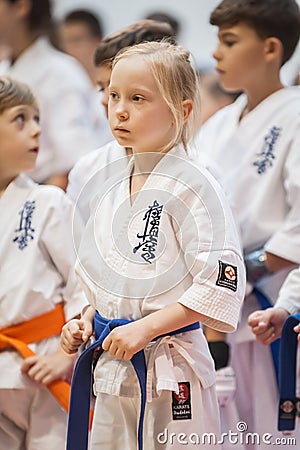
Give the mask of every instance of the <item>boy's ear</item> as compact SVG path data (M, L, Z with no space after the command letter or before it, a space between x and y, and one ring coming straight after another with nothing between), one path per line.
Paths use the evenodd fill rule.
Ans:
M184 122L186 122L187 121L190 114L193 108L193 104L191 100L184 100L182 103L184 118Z
M270 37L265 40L265 56L267 61L272 61L276 59L278 59L281 63L283 51L283 48L282 43L278 38L274 37Z
M19 19L23 19L28 17L32 8L32 4L31 0L17 0L14 5L15 7L16 14Z

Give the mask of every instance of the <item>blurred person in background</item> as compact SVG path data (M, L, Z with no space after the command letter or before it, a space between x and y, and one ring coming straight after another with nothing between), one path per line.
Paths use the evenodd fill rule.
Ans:
M65 189L67 182L68 172L82 155L102 144L98 124L98 119L94 117L95 112L93 87L85 72L77 61L54 48L47 37L52 28L51 8L50 0L0 0L0 44L9 48L10 58L0 63L0 74L8 74L21 81L25 82L32 88L40 103L42 132L40 152L38 156L36 169L29 174L38 183L53 184Z

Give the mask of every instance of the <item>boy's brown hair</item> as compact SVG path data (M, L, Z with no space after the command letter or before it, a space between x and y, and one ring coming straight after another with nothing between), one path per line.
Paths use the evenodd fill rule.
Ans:
M29 87L25 84L15 80L10 77L2 76L0 79L0 115L6 110L13 107L21 105L32 105L38 108L37 100L32 92Z
M115 57L119 50L147 41L160 41L167 38L174 43L174 32L170 24L153 20L149 20L145 19L135 23L119 31L104 38L99 44L96 50L94 58L94 62L96 66L103 64L111 65L114 57Z
M219 27L226 25L233 26L240 22L244 22L254 29L259 37L263 39L270 37L275 37L281 41L283 48L282 64L289 60L293 53L298 42L300 34L300 13L298 3L294 0L223 0L212 12L210 18L210 23Z

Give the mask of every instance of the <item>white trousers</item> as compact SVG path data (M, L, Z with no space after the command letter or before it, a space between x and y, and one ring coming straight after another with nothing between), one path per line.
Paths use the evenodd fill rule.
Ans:
M145 450L180 450L184 448L209 448L220 449L218 442L220 435L219 409L214 385L206 389L202 389L199 381L190 367L175 366L174 368L178 382L190 382L191 419L173 420L172 407L172 393L168 391L162 391L161 395L146 404L144 423L144 438L143 442ZM140 410L140 398L120 397L97 392L90 446L91 450L133 450L138 449L137 432ZM211 437L206 435L211 432Z
M34 386L25 389L0 389L0 450L65 450L67 419L67 414L48 390L44 388Z

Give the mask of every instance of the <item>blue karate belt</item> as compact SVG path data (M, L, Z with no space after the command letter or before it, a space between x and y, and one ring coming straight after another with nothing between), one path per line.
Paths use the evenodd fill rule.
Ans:
M279 362L280 342L280 338L278 338L270 344L271 351L274 369L277 383L277 386L279 383ZM266 296L261 290L254 286L253 291L255 295L262 310L264 310L273 306L269 300Z
M296 397L296 379L297 357L297 348L298 344L297 335L293 329L300 322L300 314L296 314L290 316L285 320L281 336L280 356L279 377L279 386L280 398L278 416L278 431L289 431L295 429L295 420L297 409L298 400Z
M66 450L86 450L88 445L88 431L90 408L90 402L92 378L92 371L94 351L97 349L97 358L103 353L102 344L104 340L114 328L124 325L133 321L122 319L117 319L109 320L103 317L96 311L94 319L94 328L96 341L86 349L83 352L78 359L74 371L72 381L68 423L67 444ZM133 356L130 360L137 375L141 393L141 404L138 428L138 449L143 450L143 424L146 401L146 387L147 369L144 351L142 350ZM154 340L164 336L169 336L201 328L199 322L190 325L158 337Z

